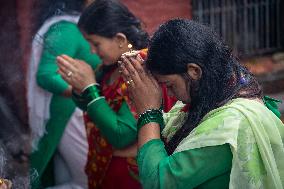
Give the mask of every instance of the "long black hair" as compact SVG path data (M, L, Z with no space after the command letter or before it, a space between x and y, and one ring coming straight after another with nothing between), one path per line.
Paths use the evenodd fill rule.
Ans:
M147 69L154 73L165 75L170 74L181 74L190 84L191 108L187 119L185 123L174 135L167 144L167 149L169 154L173 153L177 146L199 123L206 113L214 109L223 105L231 99L239 97L262 97L262 90L256 80L247 69L243 67L231 53L230 49L223 43L211 29L196 22L184 19L174 19L160 26L160 27L151 40L146 63ZM200 66L202 70L202 77L197 81L192 80L186 73L188 63L194 63Z
M118 1L114 0L97 0L90 5L89 5L87 9L83 12L78 23L79 28L88 34L94 34L109 38L114 37L118 33L123 33L134 47L136 49L141 49L147 47L148 41L148 34L142 28L141 21L137 18L129 11L127 7L122 4Z

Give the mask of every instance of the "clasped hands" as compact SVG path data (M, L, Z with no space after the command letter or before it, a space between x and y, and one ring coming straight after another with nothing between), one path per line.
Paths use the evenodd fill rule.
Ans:
M65 55L61 55L57 57L58 68L59 66L58 72L65 81L72 86L75 91L80 94L86 86L90 85L91 84L96 83L95 74L91 66L82 60L74 59L72 57Z
M143 60L139 54L132 56L122 55L122 56L119 62L119 69L123 78L125 82L128 86L128 91L130 95L131 99L135 106L138 114L142 113L148 109L157 109L161 107L162 99L162 95L161 90L157 82L153 76L142 67ZM91 66L85 62L77 59L74 59L66 55L62 55L57 57L58 68L59 66L58 72L65 81L72 86L77 93L81 93L85 87L91 84L96 83L95 74Z
M124 80L128 85L128 91L130 95L131 99L135 105L137 113L140 114L144 112L149 109L158 109L161 107L162 99L162 95L161 90L158 83L154 77L142 66L143 60L141 56L138 54L134 56L132 54L131 56L123 55L120 62L119 67L121 73Z

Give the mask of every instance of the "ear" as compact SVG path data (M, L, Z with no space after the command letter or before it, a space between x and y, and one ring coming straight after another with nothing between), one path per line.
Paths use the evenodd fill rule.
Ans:
M119 47L127 47L128 43L127 37L122 33L116 33L113 39L115 40Z
M194 80L198 80L200 79L202 75L202 71L201 67L194 63L189 63L187 66L187 74Z

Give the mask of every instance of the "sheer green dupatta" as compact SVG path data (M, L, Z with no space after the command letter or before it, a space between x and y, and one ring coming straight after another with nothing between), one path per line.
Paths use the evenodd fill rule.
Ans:
M175 153L207 146L212 146L221 145L226 143L230 144L233 157L232 168L230 178L230 189L269 188L284 188L284 147L283 143L284 137L284 127L282 122L268 109L262 104L257 101L239 98L231 101L225 105L208 113L203 119L200 125L193 130L178 146ZM166 137L171 137L175 129L169 124L176 122L169 117L176 119L180 117L168 114L169 116L165 115L166 126L162 133Z

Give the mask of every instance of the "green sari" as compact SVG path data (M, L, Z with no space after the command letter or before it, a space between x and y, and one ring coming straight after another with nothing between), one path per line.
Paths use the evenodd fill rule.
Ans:
M257 101L240 98L231 101L225 105L210 112L206 115L198 126L185 138L180 143L173 154L169 157L166 153L163 145L160 140L152 140L145 144L139 151L138 158L138 162L142 184L145 189L166 188L236 188L240 189L259 188L283 188L284 184L284 128L283 124L279 118L263 104ZM184 105L177 103L175 107L168 113L164 115L166 125L161 134L169 140L173 134L183 123L186 113L180 111Z

